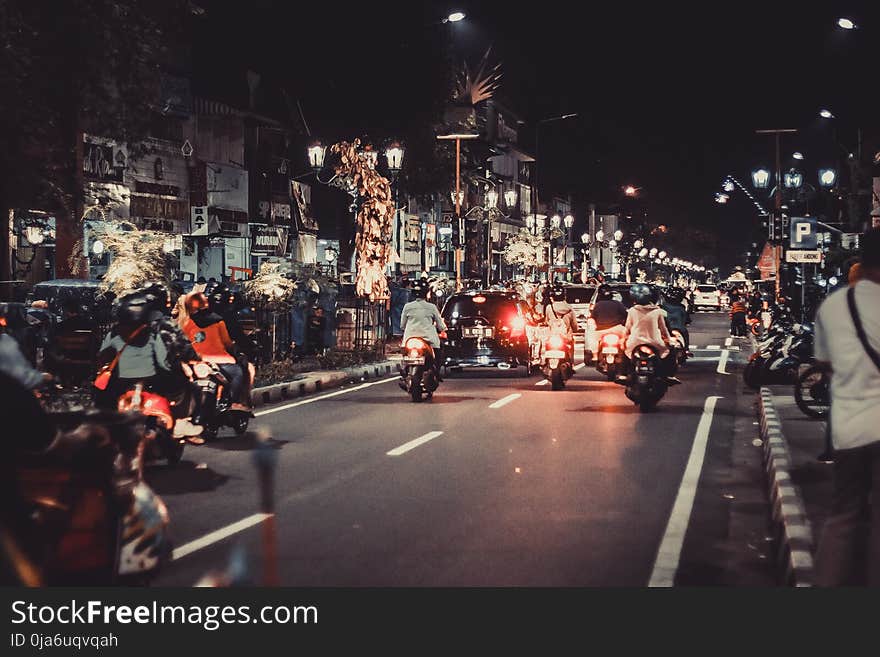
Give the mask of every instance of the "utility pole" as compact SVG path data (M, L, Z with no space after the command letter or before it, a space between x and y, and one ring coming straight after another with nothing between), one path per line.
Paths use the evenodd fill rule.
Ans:
M456 178L454 199L455 207L455 219L458 223L459 229L459 239L455 246L456 291L460 292L462 288L462 246L465 236L465 228L464 219L461 213L461 201L460 197L461 187L461 140L467 140L478 139L480 135L471 133L456 133L447 135L439 135L435 138L439 140L454 140L456 145Z
M775 140L776 187L775 192L775 212L781 214L783 201L782 192L783 181L781 168L781 134L797 133L797 129L770 129L766 130L756 130L756 134L775 134ZM781 273L782 245L779 243L774 246L774 264L776 275L776 298L780 298L781 282Z

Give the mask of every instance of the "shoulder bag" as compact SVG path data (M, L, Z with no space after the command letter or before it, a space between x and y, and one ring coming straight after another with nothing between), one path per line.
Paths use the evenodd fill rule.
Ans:
M106 390L113 372L124 350L129 344L141 331L145 329L147 325L143 325L132 333L122 347L116 354L111 362L100 369L93 383L94 387L100 390Z

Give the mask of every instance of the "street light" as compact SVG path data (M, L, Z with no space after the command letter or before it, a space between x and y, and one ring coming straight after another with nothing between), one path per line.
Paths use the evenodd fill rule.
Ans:
M465 194L464 190L458 190L458 205L462 205L464 202L464 198ZM456 202L456 193L454 190L450 192L450 197L454 205Z
M498 202L498 193L493 189L491 189L486 192L485 199L487 208L497 208Z
M730 198L728 194L719 192L715 194L715 201L720 204L726 204Z
M827 119L831 119L835 117L834 116L833 113L829 110L825 108L822 108L819 113L820 117Z
M723 188L724 192L733 192L735 189L735 184L730 180L726 180L723 185Z
M600 229L596 232L595 236L596 242L600 242L604 241L604 231Z
M656 248L651 248L649 253L651 258L652 258L658 255L658 249Z
M326 147L321 144L321 142L314 142L308 149L308 155L311 168L317 172L323 169L325 157Z
M553 228L558 228L560 227L562 222L562 218L557 214L551 218L551 224Z
M752 178L753 184L756 189L765 189L768 187L770 178L770 172L764 168L760 168L752 172Z
M661 251L656 255L662 260L666 260L667 254L665 251Z
M581 239L582 243L586 244L590 244L591 239L589 233L584 233L581 235Z
M793 153L792 157L796 160L803 161L805 158L802 152L797 151Z
M803 183L803 175L794 169L793 169L786 173L785 173L783 178L785 187L791 189L796 189L801 187Z
M462 11L456 11L449 14L447 18L443 19L443 23L451 22L454 23L462 20L467 17Z
M508 209L511 209L516 206L517 200L517 193L515 189L512 189L505 192L504 195L505 203Z
M613 235L614 239L614 241L618 242L622 240L624 235L622 231L620 230L616 230Z
M833 169L819 169L819 181L821 186L827 188L833 187L836 181L836 171Z
M644 245L644 243L642 239L638 239L634 241L633 246L634 249L641 249Z
M563 221L566 228L570 230L573 226L574 222L574 217L569 214L565 216Z
M639 251L638 255L640 258L644 258L649 255L649 250L645 248L643 248Z
M848 30L852 30L857 29L858 26L850 19L845 17L842 17L837 20L837 25L843 29Z
M389 170L393 174L399 173L401 169L405 151L403 147L397 142L393 142L386 150L385 154Z

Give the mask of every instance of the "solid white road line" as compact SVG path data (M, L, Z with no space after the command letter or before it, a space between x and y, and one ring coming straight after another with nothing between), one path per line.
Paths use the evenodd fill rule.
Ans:
M538 386L542 386L550 384L548 383L550 382L546 379L542 379L542 380L536 382L535 385Z
M719 363L717 370L718 373L725 375L730 374L726 370L726 365L730 354L730 350L724 350L721 355Z
M725 341L725 345L726 347L730 347L731 346L733 341L733 337L728 337Z
M698 357L693 357L688 359L687 362L715 362L719 361L720 356L700 356Z
M495 409L500 408L521 397L522 395L519 393L514 393L496 401L489 406L490 409Z
M722 346L718 345L709 345L704 349L709 350L720 350Z
M194 552L209 546L237 533L238 533L260 523L273 514L266 513L257 513L236 522L183 545L173 550L172 555L172 560L176 560L184 557Z
M689 458L655 562L648 587L669 587L673 586L680 559L682 547L689 522L704 460L713 417L717 401L722 397L711 396L706 399L702 416L699 422Z
M353 387L318 396L305 399L300 401L261 411L254 413L255 417L259 417L265 415L285 410L299 406L323 400L332 397L364 389L373 386L393 381L399 380L400 376L395 376L373 382L366 383Z
M387 456L399 456L433 439L443 434L443 431L433 431L400 446L387 452Z

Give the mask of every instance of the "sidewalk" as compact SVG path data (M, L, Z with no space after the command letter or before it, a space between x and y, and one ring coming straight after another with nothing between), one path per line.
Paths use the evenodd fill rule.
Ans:
M256 388L251 392L251 401L254 407L295 398L333 388L354 381L361 382L382 377L392 376L397 373L397 359L389 358L378 362L336 370L321 370L309 372L294 376L292 380Z
M797 408L791 386L774 385L762 387L758 400L761 437L764 442L765 457L773 516L780 540L780 561L784 562L787 582L795 586L812 586L813 557L831 498L831 466L816 460L825 447L825 422L807 417Z

